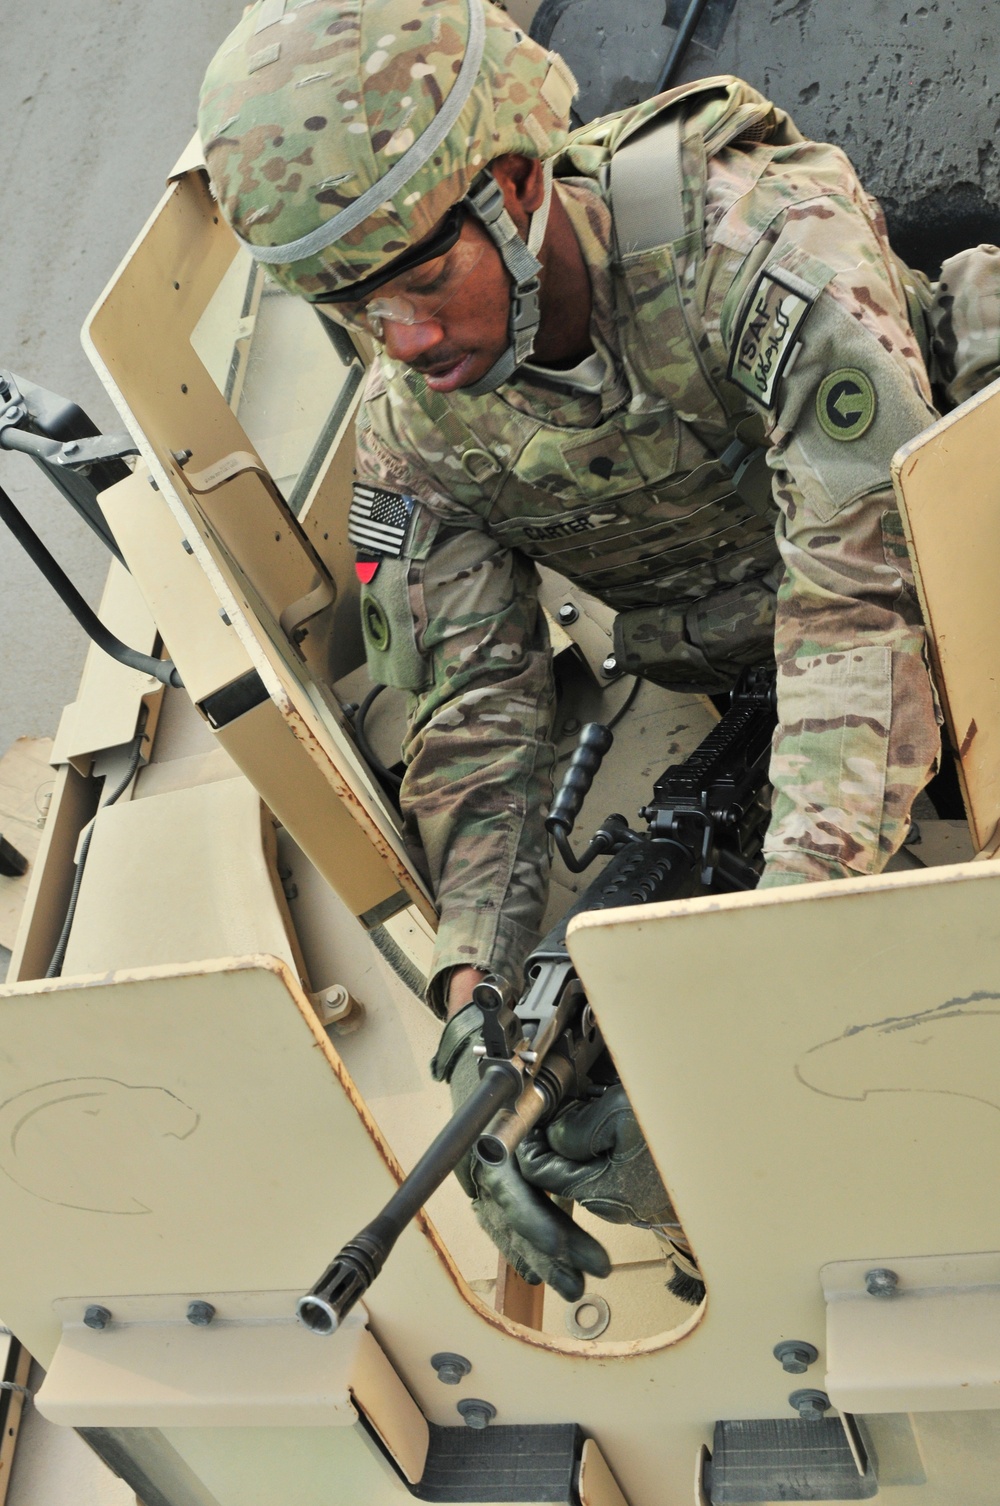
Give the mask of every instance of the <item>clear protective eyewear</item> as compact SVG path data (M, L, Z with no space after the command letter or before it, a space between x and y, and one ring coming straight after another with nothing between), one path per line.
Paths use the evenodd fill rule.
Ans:
M431 321L457 293L484 255L487 243L486 237L473 234L459 234L450 249L384 283L366 299L354 299L322 297L311 300L320 312L345 326L352 327L381 338L383 321L411 325Z

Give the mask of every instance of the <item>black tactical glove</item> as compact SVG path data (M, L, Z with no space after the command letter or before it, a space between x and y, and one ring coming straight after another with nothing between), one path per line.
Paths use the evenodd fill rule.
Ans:
M659 1229L677 1228L677 1218L621 1083L609 1087L599 1099L574 1099L562 1105L546 1128L531 1133L518 1150L518 1163L525 1179L534 1186L561 1197L570 1198L598 1216L612 1222L646 1225Z
M568 1301L579 1299L585 1289L584 1272L601 1278L610 1274L610 1261L603 1247L541 1193L526 1184L513 1158L500 1167L484 1166L472 1152L456 1169L456 1176L471 1199L479 1223L515 1271L532 1285L545 1281ZM431 1066L434 1079L448 1081L456 1108L466 1100L480 1083L479 1064L472 1047L481 1042L482 1017L476 1004L469 1004L447 1023Z

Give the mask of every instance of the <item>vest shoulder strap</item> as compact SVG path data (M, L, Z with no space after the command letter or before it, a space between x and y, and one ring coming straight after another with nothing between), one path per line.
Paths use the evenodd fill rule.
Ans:
M622 144L613 154L610 165L610 192L617 242L622 255L640 253L676 241L685 234L682 188L682 112L673 112Z
M619 249L623 255L643 252L680 240L692 228L684 222L682 145L686 132L700 135L705 159L710 157L735 140L766 142L780 133L782 140L802 140L795 127L770 102L736 81L727 91L726 106L720 118L708 119L698 110L699 96L717 103L722 91L717 80L709 80L669 98L663 114L653 119L612 149L610 164L610 191ZM754 97L741 98L740 90Z

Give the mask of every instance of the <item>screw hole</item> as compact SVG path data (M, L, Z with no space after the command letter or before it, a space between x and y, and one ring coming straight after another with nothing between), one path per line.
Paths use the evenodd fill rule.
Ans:
M188 394L188 388L187 384L182 383L180 387L181 393L184 394Z
M174 280L173 286L175 291L180 291L180 283Z

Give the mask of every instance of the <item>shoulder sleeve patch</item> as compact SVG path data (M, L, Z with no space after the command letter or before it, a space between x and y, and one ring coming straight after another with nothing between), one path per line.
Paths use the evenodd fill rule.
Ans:
M855 368L842 368L825 377L817 392L816 411L818 422L828 437L838 441L852 441L864 436L874 421L877 410L877 395L873 384L865 371Z
M728 369L729 378L768 410L776 406L778 385L797 345L801 328L815 300L805 285L774 270L765 270L760 274L737 322L732 341Z

